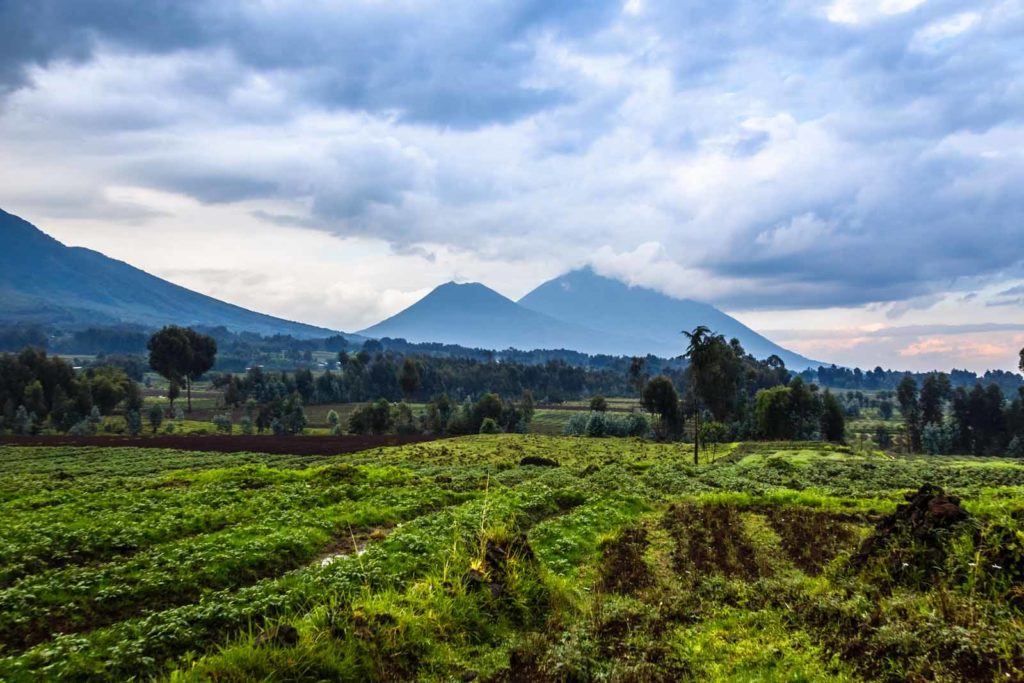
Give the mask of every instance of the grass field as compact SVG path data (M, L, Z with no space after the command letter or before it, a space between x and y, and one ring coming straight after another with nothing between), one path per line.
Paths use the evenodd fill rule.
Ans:
M1024 466L1017 461L959 457L897 459L818 444L734 444L720 448L718 461L694 466L687 448L638 440L504 435L467 437L328 457L213 453L120 448L1 447L0 463L0 681L150 678L178 680L760 680L1020 680L1024 675L1024 531ZM927 482L942 487L957 500L926 490L890 519L907 495Z

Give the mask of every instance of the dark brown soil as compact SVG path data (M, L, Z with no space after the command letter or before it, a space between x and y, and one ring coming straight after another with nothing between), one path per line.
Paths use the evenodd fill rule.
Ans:
M65 435L43 436L18 436L6 435L0 437L0 445L35 446L76 446L154 448L219 452L250 452L299 455L330 455L355 452L385 446L395 446L434 440L440 437L429 435L328 436L186 435L161 435L142 437L128 437L105 435L77 437Z
M780 537L782 548L798 568L811 575L819 574L828 562L842 551L852 547L856 541L856 534L849 524L842 519L829 513L805 508L780 507L770 509L767 514L770 524Z
M620 593L630 593L653 583L653 578L644 558L644 553L649 545L647 531L642 527L629 527L613 540L603 544L600 585L606 591Z
M676 572L694 577L718 571L726 576L753 579L761 574L756 561L756 553L744 530L739 511L730 505L712 504L699 506L688 504L672 504L665 514L661 524L674 536L676 545L673 555Z

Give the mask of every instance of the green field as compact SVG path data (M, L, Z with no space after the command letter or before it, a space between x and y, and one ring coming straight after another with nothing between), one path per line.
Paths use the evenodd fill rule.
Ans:
M1021 680L1024 675L1024 467L1018 461L962 457L894 458L818 444L733 444L720 448L717 462L693 466L687 447L636 440L502 435L467 437L325 458L113 448L0 447L0 680L92 679L255 680L724 680L747 681L880 680ZM925 482L942 487L963 505L929 492L921 513L878 523Z

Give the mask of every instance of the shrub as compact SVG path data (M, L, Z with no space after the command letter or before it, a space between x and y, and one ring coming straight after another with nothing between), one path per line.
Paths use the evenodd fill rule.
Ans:
M592 413L577 413L572 416L564 428L563 433L570 436L607 437L643 437L649 435L651 428L649 421L642 413L632 413L624 417L620 417L610 413L590 412Z
M486 417L482 421L479 433L482 434L496 434L501 433L501 429L493 417Z
M586 424L585 431L586 436L591 437L601 437L608 436L608 426L605 414L602 412L591 412Z
M68 434L72 436L92 436L95 432L95 428L92 422L86 418L74 424L68 431Z
M589 406L591 411L598 412L606 412L608 409L608 405L607 401L604 397L599 395L591 398Z
M244 415L241 419L239 424L241 432L245 435L252 435L254 431L254 424L252 418L248 415Z
M140 413L135 410L128 410L125 414L125 423L127 433L131 436L138 436L142 430L142 418Z
M922 448L925 453L932 455L950 453L952 449L952 436L949 430L944 427L940 424L932 423L927 423L922 430Z
M1024 439L1020 434L1012 438L1008 445L1005 456L1017 458L1024 458Z
M232 430L232 420L230 414L216 414L211 420L212 424L214 425L218 432L230 434Z
M640 437L644 437L648 435L651 429L649 421L645 415L638 413L631 413L625 418L626 430L626 436Z
M19 405L14 418L14 428L17 433L23 435L31 434L35 431L36 425L36 417L34 412L30 413L24 405Z
M151 429L154 434L159 430L164 418L164 412L162 407L157 404L153 404L148 411L147 418L150 425Z

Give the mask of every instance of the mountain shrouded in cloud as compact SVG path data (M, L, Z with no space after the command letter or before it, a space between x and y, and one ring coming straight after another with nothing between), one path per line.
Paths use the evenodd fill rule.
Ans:
M728 338L738 337L748 351L761 358L774 354L780 356L790 368L799 369L815 365L813 361L780 347L712 306L695 301L674 299L647 289L627 286L584 268L543 284L516 303L480 283L457 284L452 282L439 286L418 302L389 318L360 332L365 336L401 338L414 342L438 342L490 349L570 349L589 353L673 357L682 354L684 346L682 331L704 324Z
M450 282L436 288L425 297L408 308L383 321L360 332L364 336L400 338L413 342L436 342L488 349L503 350L512 347L522 350L543 349L569 349L592 353L624 354L639 353L645 342L625 335L598 332L587 327L566 322L523 307L480 283L459 284Z
M302 338L329 336L331 331L258 313L214 299L163 280L131 266L88 249L67 247L20 218L0 210L0 321L6 323L51 324L74 326L131 323L154 327L166 324L224 326L233 331L250 331L267 335L286 334Z
M576 270L544 283L518 301L522 306L566 321L588 326L599 331L621 334L635 334L653 340L663 355L680 355L684 346L683 330L691 330L702 324L728 339L738 338L746 351L762 359L774 354L780 357L787 367L801 369L818 363L781 347L709 304L687 299L676 299L646 288L628 286L616 280L600 276L589 268ZM664 349L675 349L666 354Z

